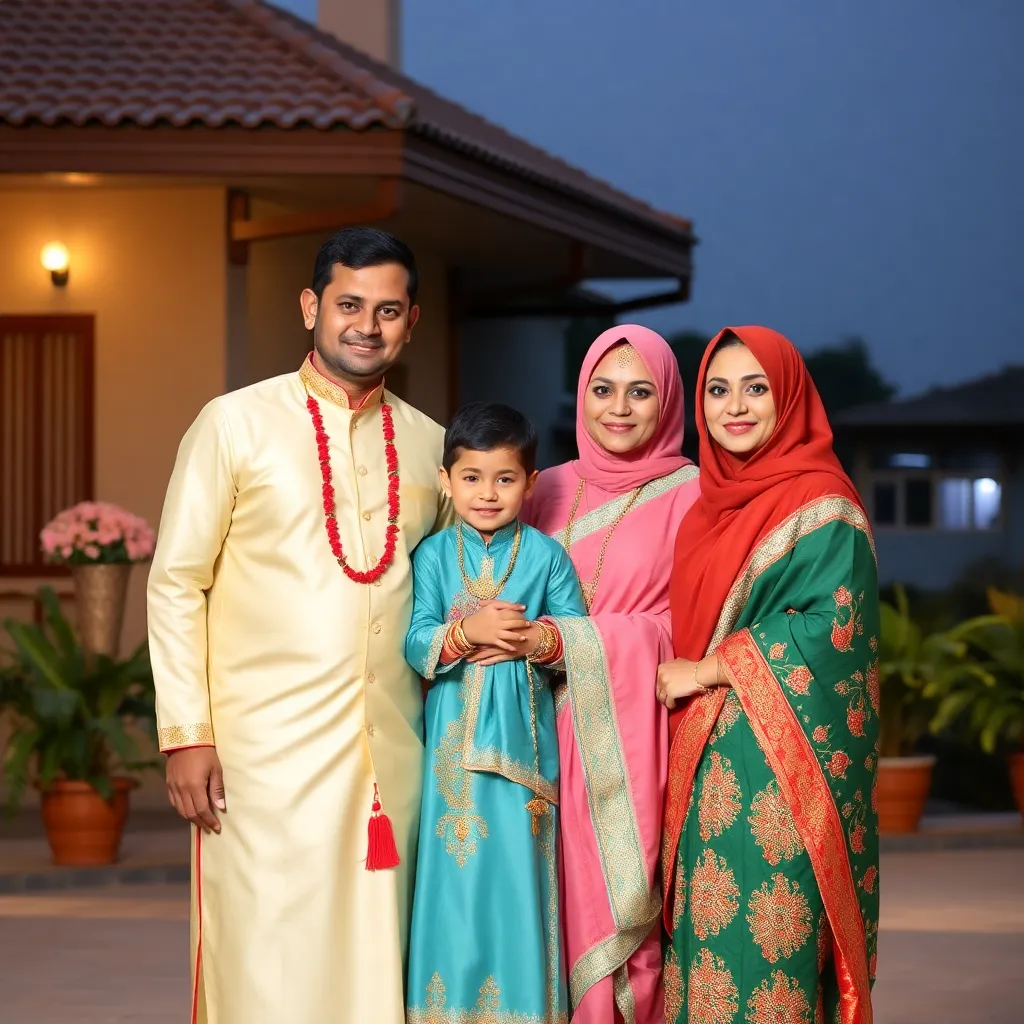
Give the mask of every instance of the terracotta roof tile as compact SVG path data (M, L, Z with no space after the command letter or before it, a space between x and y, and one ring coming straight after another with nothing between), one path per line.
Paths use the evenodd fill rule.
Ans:
M292 28L265 4L223 0L0 0L0 121L15 125L37 122L48 125L101 123L110 126L128 122L144 126L165 122L180 127L196 123L215 128L231 123L253 128L270 123L287 129L303 123L323 129L341 125L359 129L375 124L401 128L413 110L413 100Z
M482 161L617 210L688 242L690 223L665 214L570 165L446 99L292 15L259 0L0 0L0 124L157 125L221 127L225 125L367 129L373 127L405 129Z

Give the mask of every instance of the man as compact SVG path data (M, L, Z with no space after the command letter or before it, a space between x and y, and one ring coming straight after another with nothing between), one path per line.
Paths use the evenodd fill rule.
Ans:
M422 689L402 656L412 601L410 555L419 541L450 518L438 479L443 429L383 389L383 378L408 342L418 317L416 263L406 245L379 229L352 228L335 235L318 253L312 287L301 294L301 310L315 347L301 369L213 400L183 438L168 491L148 590L150 643L157 693L160 745L166 754L170 802L193 824L193 1024L398 1024L404 1020L402 980L421 783Z

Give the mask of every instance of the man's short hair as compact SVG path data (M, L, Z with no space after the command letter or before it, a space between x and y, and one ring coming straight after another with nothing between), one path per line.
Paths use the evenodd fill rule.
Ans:
M529 475L536 467L538 437L534 426L522 413L506 405L497 403L472 403L459 409L452 419L445 433L443 453L443 467L449 473L463 451L488 451L507 449L516 451L525 470Z
M408 275L407 287L410 306L415 304L418 290L418 272L414 255L409 247L395 236L378 228L360 226L347 228L338 232L324 243L317 254L313 273L312 288L318 299L322 298L323 291L332 278L334 265L338 264L355 270L395 263L404 267Z

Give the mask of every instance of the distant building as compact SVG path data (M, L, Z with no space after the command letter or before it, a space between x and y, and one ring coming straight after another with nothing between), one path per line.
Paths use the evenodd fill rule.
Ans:
M833 423L838 446L850 455L851 469L875 526L881 582L902 582L928 588L945 588L981 559L996 559L1016 567L1024 560L1024 366L1010 366L999 373L953 387L936 389L914 398L859 407L837 415Z

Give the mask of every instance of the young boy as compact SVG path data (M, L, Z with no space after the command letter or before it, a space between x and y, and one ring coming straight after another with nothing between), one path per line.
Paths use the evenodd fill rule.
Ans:
M502 1020L562 1024L567 1020L566 978L561 949L556 855L558 750L550 675L563 654L559 635L542 617L586 615L581 591L572 563L558 542L518 522L519 511L535 480L536 433L524 416L506 406L475 404L458 411L445 435L441 481L459 517L455 525L419 544L414 556L414 611L405 649L408 661L430 684L426 705L426 760L407 991L408 1024Z

